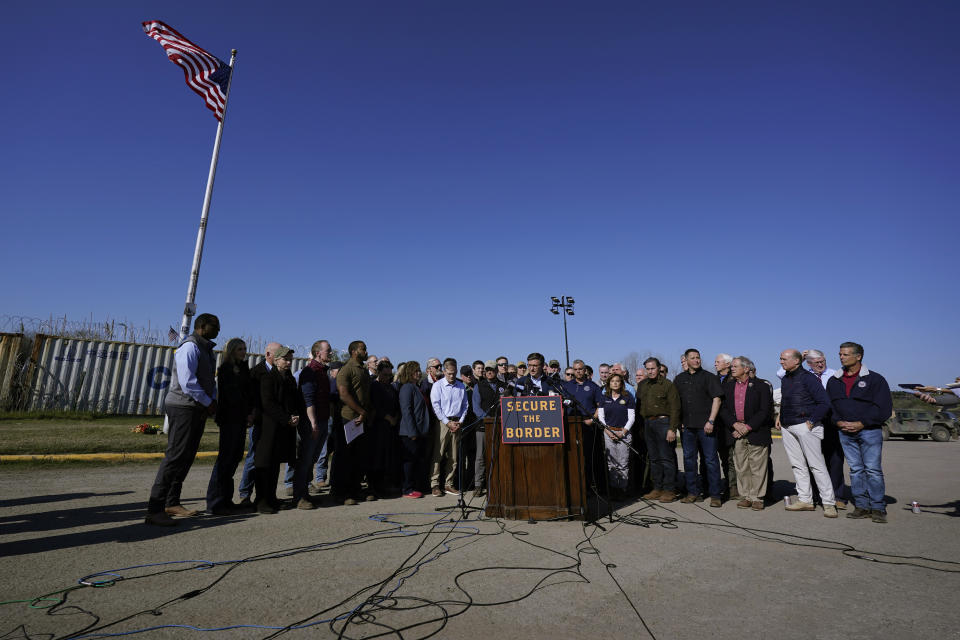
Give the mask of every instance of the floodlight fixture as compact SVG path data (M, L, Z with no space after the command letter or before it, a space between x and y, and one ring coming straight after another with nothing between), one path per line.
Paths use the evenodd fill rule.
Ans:
M564 338L566 354L566 365L568 369L570 365L569 348L566 321L566 316L574 316L573 306L575 301L572 297L564 296L557 297L551 295L551 301L553 305L550 311L555 315L563 315Z

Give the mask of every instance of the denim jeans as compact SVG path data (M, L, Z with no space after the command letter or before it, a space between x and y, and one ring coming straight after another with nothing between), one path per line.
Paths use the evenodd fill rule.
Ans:
M864 509L877 510L885 513L885 484L881 466L882 450L882 430L878 428L867 429L851 434L841 431L839 435L845 458L850 468L851 490L855 506Z
M292 485L294 490L293 496L295 500L308 497L308 487L311 477L317 449L325 443L327 435L325 425L321 426L317 438L312 438L312 428L308 421L304 421L298 428L300 434L298 451ZM289 470L292 465L287 465Z
M248 451L244 461L240 484L238 488L238 494L241 499L249 498L254 490L255 478L254 464L255 448L260 436L260 425L254 425L248 429Z
M722 491L720 477L720 465L718 455L717 439L716 432L708 434L702 429L693 429L685 427L682 432L682 445L684 456L684 469L688 495L700 495L702 489L698 472L698 450L706 462L707 473L708 495L712 498L720 498Z
M315 455L316 460L315 469L315 480L318 484L327 481L328 471L328 446L330 438L330 433L332 429L332 418L327 423L327 435L323 440L322 446Z

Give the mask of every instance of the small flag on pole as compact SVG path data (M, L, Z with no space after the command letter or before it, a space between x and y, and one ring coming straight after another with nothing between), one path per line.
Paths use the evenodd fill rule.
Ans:
M183 68L187 85L205 100L207 107L213 111L217 119L222 122L224 114L227 91L231 70L229 65L196 45L165 23L153 20L142 23L144 31L152 38L161 44L170 60Z
M177 342L179 339L179 335L175 330L174 328L170 327L168 333L168 337L171 343Z

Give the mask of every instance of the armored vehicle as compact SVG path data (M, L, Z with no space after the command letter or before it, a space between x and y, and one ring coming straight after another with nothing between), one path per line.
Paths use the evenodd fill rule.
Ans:
M901 409L897 408L893 416L883 425L883 437L885 441L894 435L909 440L918 440L923 437L929 437L938 442L945 442L960 437L960 425L955 417L951 412L943 411L933 411L914 409Z

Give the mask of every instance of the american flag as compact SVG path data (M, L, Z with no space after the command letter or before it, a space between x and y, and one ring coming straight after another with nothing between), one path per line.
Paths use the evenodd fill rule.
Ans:
M230 66L193 43L178 32L163 22L154 20L143 22L143 28L147 35L159 42L166 52L169 59L183 68L187 85L204 99L207 107L213 111L217 119L222 122L225 108L227 90L231 71Z
M169 327L168 336L170 342L177 342L180 337L179 335L173 327Z

